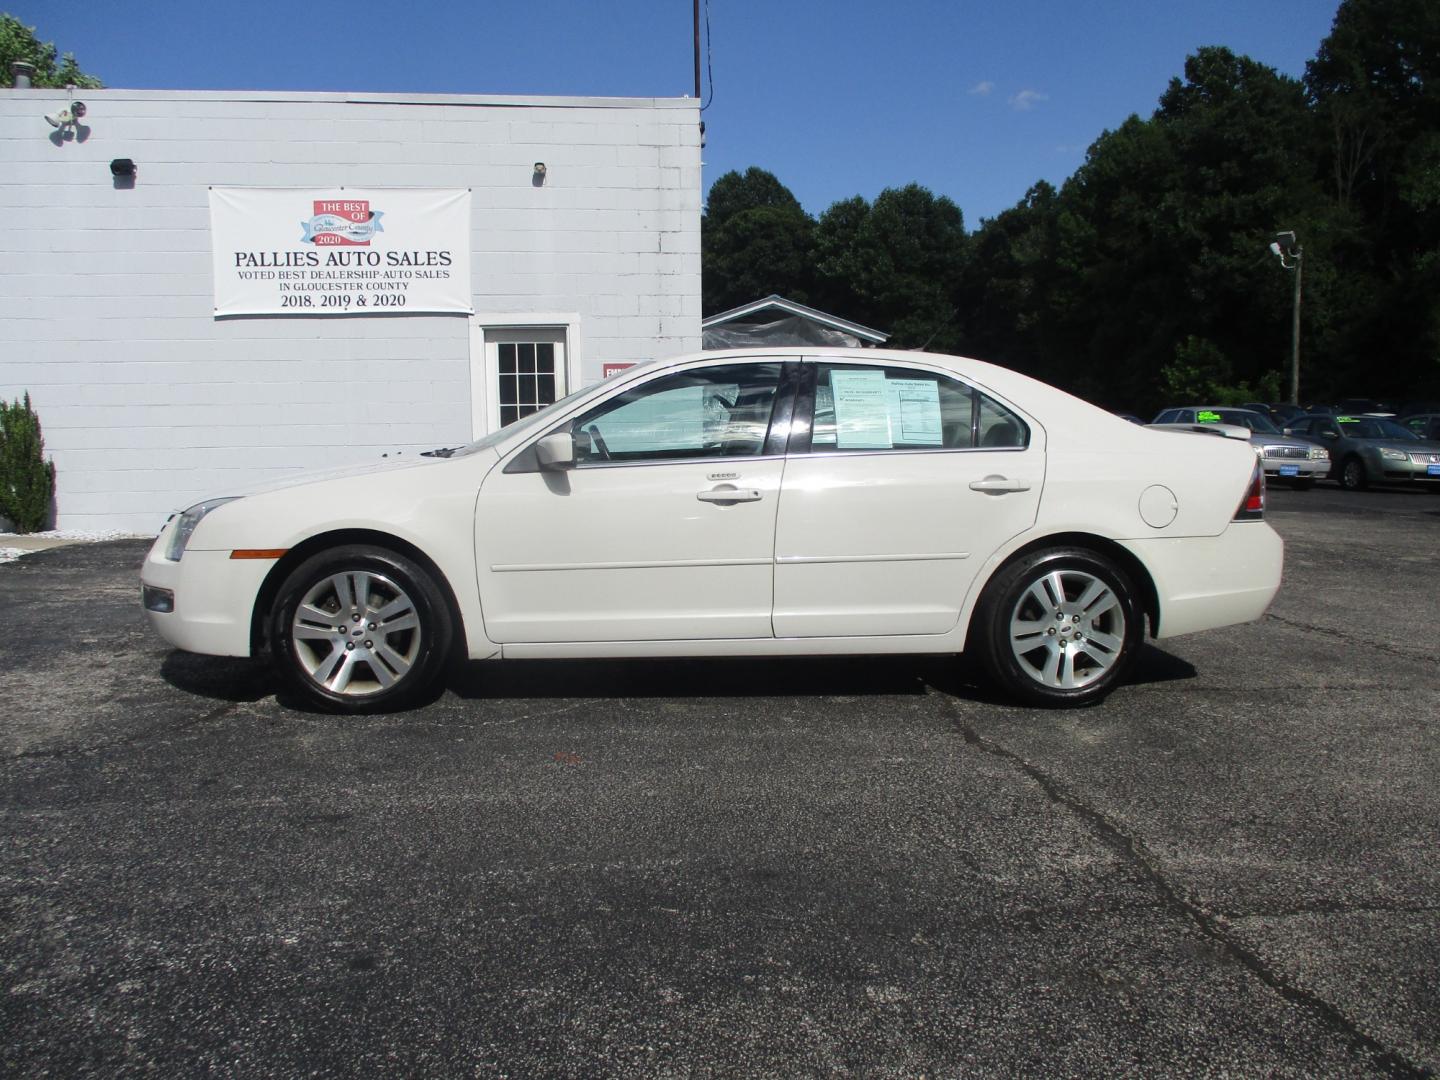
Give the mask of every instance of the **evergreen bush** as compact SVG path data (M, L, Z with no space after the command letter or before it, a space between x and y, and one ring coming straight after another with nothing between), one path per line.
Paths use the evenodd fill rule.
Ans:
M41 531L48 522L55 481L55 466L44 459L44 442L39 419L33 408L27 391L23 400L7 404L0 399L0 517L8 518L19 533Z

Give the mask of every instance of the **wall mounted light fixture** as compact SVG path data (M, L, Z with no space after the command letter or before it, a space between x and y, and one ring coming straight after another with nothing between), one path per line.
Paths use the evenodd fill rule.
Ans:
M45 114L44 118L51 126L62 130L75 127L86 114L87 108L83 101L72 101L69 106L52 113Z
M136 163L130 158L117 158L110 161L110 169L112 176L118 179L123 178L133 178L136 174Z

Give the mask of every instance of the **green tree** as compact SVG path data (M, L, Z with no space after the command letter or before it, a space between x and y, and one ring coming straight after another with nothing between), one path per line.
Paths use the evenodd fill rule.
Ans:
M1255 385L1270 370L1278 371L1288 350L1289 283L1265 250L1276 229L1293 227L1307 236L1307 254L1322 246L1312 225L1324 200L1313 178L1313 129L1300 84L1224 48L1205 48L1187 59L1183 78L1173 79L1150 120L1133 117L1092 144L1084 164L1061 190L1054 209L1053 259L1059 278L1042 298L1050 309L1031 316L1050 329L1045 342L1052 355L1046 376L1090 398L1143 411L1163 405L1169 391L1164 372L1180 355L1225 357L1232 370L1216 373L1214 384ZM1210 343L1213 353L1187 346L1190 341Z
M957 302L968 245L961 212L954 202L913 183L900 189L885 189L871 205L859 196L835 204L821 216L816 228L816 251L826 304L844 316L888 332L894 347L954 351L963 337Z
M795 197L773 174L752 166L743 174L734 171L719 177L712 186L702 221L702 300L704 312L711 315L775 293L801 303L813 303L814 261L814 223Z
M71 53L58 56L56 46L49 42L42 43L35 35L35 28L26 26L9 13L0 13L0 86L13 87L14 83L11 67L12 61L23 60L34 64L36 69L32 82L35 87L62 88L71 85L81 88L99 88L103 85L99 79L82 71Z
M1056 376L1048 359L1054 355L1054 324L1066 305L1066 277L1058 266L1061 221L1056 188L1042 180L1032 187L1018 205L984 221L971 240L970 258L964 272L959 304L965 316L964 352L1049 380Z
M1364 380L1369 392L1419 396L1440 392L1440 192L1440 9L1433 0L1342 0L1330 32L1306 70L1305 84L1327 141L1321 169L1341 227L1333 260L1349 304L1328 312L1336 381ZM1388 385L1375 385L1375 357L1383 357Z
M45 460L43 436L39 419L32 407L30 398L27 392L23 400L8 404L0 400L0 515L8 518L19 532L26 533L43 529L48 521L55 480L55 465Z

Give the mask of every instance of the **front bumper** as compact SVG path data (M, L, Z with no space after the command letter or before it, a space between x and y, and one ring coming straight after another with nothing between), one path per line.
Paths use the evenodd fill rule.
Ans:
M1307 479L1322 479L1329 475L1332 463L1326 459L1314 460L1310 459L1265 457L1260 460L1267 478L1282 480Z
M1129 541L1125 544L1149 570L1158 595L1159 617L1156 638L1165 638L1257 620L1268 608L1280 586L1283 567L1283 540L1265 521L1234 522L1216 537L1159 538Z
M178 563L165 558L165 551L175 522L171 522L156 540L143 563L141 577L145 613L151 625L164 640L179 649L208 655L246 657L251 655L251 621L257 595L274 562L270 560L231 560L229 551L187 550ZM155 610L164 605L167 592L172 611Z
M1406 484L1410 483L1431 484L1440 484L1440 463L1405 461L1382 459L1371 463L1371 478L1377 482ZM1375 467L1376 463L1380 468L1377 476Z

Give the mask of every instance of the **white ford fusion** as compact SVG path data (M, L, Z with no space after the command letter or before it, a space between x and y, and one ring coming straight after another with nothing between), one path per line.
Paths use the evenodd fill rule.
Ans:
M268 655L301 694L323 708L354 712L399 708L432 689L449 659L940 653L971 652L998 686L1025 703L1068 706L1097 700L1121 680L1147 632L1159 639L1259 619L1281 583L1282 542L1264 520L1264 477L1248 442L1141 428L1016 372L969 359L906 352L779 349L709 353L633 368L453 452L321 475L300 475L200 502L169 520L142 567L143 603L157 632L180 649L221 656Z

